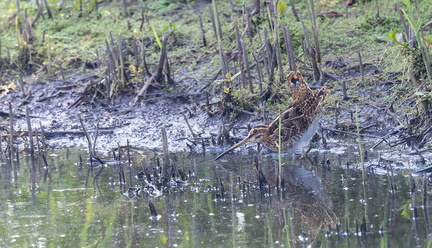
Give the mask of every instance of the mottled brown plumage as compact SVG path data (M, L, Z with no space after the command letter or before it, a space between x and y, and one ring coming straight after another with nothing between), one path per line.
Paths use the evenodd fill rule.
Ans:
M311 89L309 88L302 75L299 71L295 72L294 73L293 71L288 74L287 78L287 82L290 89L293 102L290 106L296 104L300 103L304 101L314 94L313 93Z
M246 143L251 142L259 143L274 151L278 151L279 137L279 131L281 137L280 141L281 145L281 150L283 151L305 145L303 143L308 143L317 130L318 124L316 118L320 111L323 102L328 93L325 87L314 92L310 89L304 80L300 72L291 72L287 77L287 79L293 100L291 104L268 125L260 124L251 129L246 138L231 147L216 158L216 160L238 147Z

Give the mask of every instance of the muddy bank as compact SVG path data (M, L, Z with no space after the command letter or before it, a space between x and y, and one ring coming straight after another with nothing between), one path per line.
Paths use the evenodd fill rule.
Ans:
M39 132L42 125L49 149L74 148L86 149L87 145L78 117L80 113L87 128L94 135L97 124L99 123L99 134L96 146L98 150L110 150L119 146L124 146L128 143L137 150L149 150L158 151L162 149L161 126L166 127L170 152L184 151L202 153L203 148L210 152L217 153L246 135L248 126L253 126L263 122L258 113L254 115L241 114L234 119L220 115L212 116L201 108L208 97L204 93L169 93L155 88L148 92L147 96L132 104L136 94L125 94L113 103L94 98L88 92L83 93L92 77L83 75L68 78L68 83L60 80L50 80L49 83L41 82L23 85L24 93L20 90L12 90L0 97L1 105L2 127L8 128L8 103L11 102L14 113L14 128L17 134L27 131L25 115L25 106L30 109L33 129ZM358 135L353 122L357 112L361 130L362 143L366 143L365 166L378 173L386 173L385 167L389 165L401 170L423 168L431 158L429 152L422 152L409 146L396 116L387 109L365 104L357 104L349 109L334 108L327 103L320 119L321 128L318 132L325 141L318 144L313 151L328 152L341 155L358 149ZM15 140L21 148L27 147L25 135ZM229 136L230 144L223 138L225 134L221 131L224 123ZM235 151L244 154L252 151L244 147ZM194 80L178 80L185 85L194 84ZM337 90L331 90L332 95L341 95ZM353 160L351 165L358 166L359 161ZM257 148L255 144L250 144L245 147ZM341 166L350 167L350 163ZM270 113L270 117L275 115Z
M191 145L204 143L206 147L221 149L219 144L226 144L223 135L222 126L226 127L225 134L235 127L241 129L231 134L230 143L234 143L238 138L242 138L247 132L246 128L263 122L260 113L242 114L233 119L217 114L212 116L202 108L208 97L205 93L191 91L175 93L169 93L164 90L154 89L134 104L135 94L124 94L118 99L113 102L95 98L96 92L87 91L87 85L98 77L90 75L77 75L67 79L67 83L60 80L53 80L22 85L25 93L18 89L12 90L0 97L3 126L8 127L8 102L12 104L14 115L14 128L17 133L27 130L25 115L25 106L30 109L33 128L37 130L42 126L47 137L48 144L51 149L86 147L87 143L83 134L78 116L80 113L88 130L94 131L99 122L98 147L109 149L126 144L128 139L130 145L145 150L158 150L162 148L161 133L162 125L167 128L170 153L189 150L187 144ZM331 113L327 111L323 116L322 120L327 128L333 128ZM182 80L177 83L178 87L195 84L194 80ZM277 113L269 113L270 118L274 117ZM197 146L197 150L201 150L201 146ZM375 118L370 116L365 119Z
M82 129L77 114L81 114L87 128L94 131L98 122L100 130L97 147L108 149L126 144L128 139L130 145L142 149L150 150L161 149L161 126L167 127L170 151L175 152L186 149L187 138L192 138L191 129L197 137L211 137L211 133L217 133L221 122L219 117L209 118L205 112L197 107L197 103L203 100L204 94L172 94L156 89L147 94L146 98L140 100L135 104L131 104L136 95L125 94L113 103L98 99L92 99L92 95L87 92L82 93L85 85L89 83L89 79L76 80L87 76L80 75L79 77L70 78L68 83L64 83L59 80L52 80L48 83L42 82L24 85L25 95L19 90L11 91L0 97L1 107L2 125L6 127L9 113L8 102L12 103L14 114L14 128L16 132L27 131L27 126L25 116L25 106L31 110L31 118L34 129L40 129L41 124L46 134L49 148L53 149L79 147L83 148L87 146L85 138L81 133Z

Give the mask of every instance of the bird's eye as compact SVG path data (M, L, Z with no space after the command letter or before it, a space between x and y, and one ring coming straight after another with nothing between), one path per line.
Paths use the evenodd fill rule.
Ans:
M253 134L255 134L259 132L257 131L259 130L255 129L253 130Z

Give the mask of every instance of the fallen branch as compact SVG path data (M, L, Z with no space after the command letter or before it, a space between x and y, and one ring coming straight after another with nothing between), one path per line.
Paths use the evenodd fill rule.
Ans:
M339 79L337 76L327 72L323 71L322 71L325 76L332 79L336 81L340 80ZM308 67L303 66L299 68L303 70L313 71L313 69Z
M33 130L33 136L40 136L44 135L45 138L49 138L57 136L70 135L72 135L81 136L86 134L82 131L67 130L63 131L47 131L49 132L43 131ZM14 137L18 137L29 136L29 132L27 131L18 131L13 134ZM98 132L101 134L113 134L114 130L99 130ZM95 132L95 130L90 130L89 133L91 133Z
M328 131L341 133L346 134L354 135L358 136L359 135L364 137L377 138L383 138L378 136L367 134L361 134L363 133L357 134L359 133L346 131L336 129L328 128L323 128L324 131Z
M131 106L136 104L138 100L142 97L145 98L146 94L147 91L150 86L156 84L155 77L155 75L152 75L146 82L137 95L129 104Z

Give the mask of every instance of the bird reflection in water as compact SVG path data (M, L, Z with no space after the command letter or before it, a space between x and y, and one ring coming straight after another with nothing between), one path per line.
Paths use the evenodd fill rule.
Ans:
M282 165L281 183L283 188L282 192L278 194L278 199L270 201L271 207L278 211L285 209L291 210L292 218L284 221L290 221L295 235L291 238L305 236L306 234L308 242L313 243L321 230L325 225L334 228L340 224L338 218L334 212L332 205L324 191L323 186L321 182L314 172L297 165ZM271 188L275 186L278 177L274 171L265 173L258 169L255 159L253 165L257 173L256 177L259 182L260 190L267 190L269 187L262 187L262 181L268 182L268 186Z

